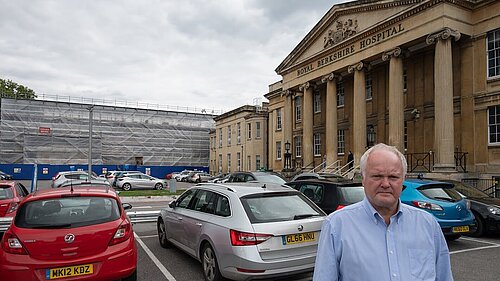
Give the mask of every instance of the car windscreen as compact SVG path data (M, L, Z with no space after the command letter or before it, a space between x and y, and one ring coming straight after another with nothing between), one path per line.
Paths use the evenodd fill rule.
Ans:
M490 197L489 195L482 191L474 187L461 183L455 183L455 188L461 193L468 197L481 198L486 198Z
M0 186L0 200L6 199L10 199L13 198L14 195L12 190L11 190L10 186Z
M303 194L296 192L275 192L273 193L263 193L244 196L241 199L242 204L252 224L253 223L263 223L285 221L295 220L318 216L325 216L324 212L311 202L305 198Z
M351 204L359 202L363 200L365 196L364 190L363 186L345 186L338 189L341 194L342 199L343 198L344 203Z
M26 202L18 211L15 221L16 226L22 228L70 228L79 227L104 223L116 220L120 217L120 209L116 200L112 198L102 197L66 197L62 198L55 198Z
M451 202L455 202L460 201L462 197L453 187L453 185L443 184L433 184L429 185L424 185L419 187L418 189L422 194L428 198L438 200Z

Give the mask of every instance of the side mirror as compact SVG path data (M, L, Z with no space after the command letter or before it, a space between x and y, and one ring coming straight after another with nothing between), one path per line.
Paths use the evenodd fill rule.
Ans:
M172 200L169 204L170 209L171 208L175 208L176 204L176 203L175 199L173 202Z
M129 203L122 203L122 205L125 211L126 210L132 209L132 205Z

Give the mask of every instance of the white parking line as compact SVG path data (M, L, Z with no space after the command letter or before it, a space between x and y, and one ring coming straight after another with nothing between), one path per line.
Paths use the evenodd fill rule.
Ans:
M462 237L461 239L485 244L489 244L490 246L475 247L475 248L460 250L450 252L450 255L453 254L461 253L479 250L487 249L496 248L500 247L500 244L495 243L478 239Z
M486 241L479 239L472 238L466 237L462 237L461 240L465 240L481 243L487 244L500 246L500 244L487 241Z
M152 252L145 244L140 238L137 234L134 233L134 236L136 240L160 270L167 279L167 280L172 281L176 281L176 280L171 274L156 257Z
M159 236L157 235L150 235L146 236L140 236L140 238L153 238L153 237L157 238Z
M152 209L152 206L135 206L137 207L133 207L133 209Z

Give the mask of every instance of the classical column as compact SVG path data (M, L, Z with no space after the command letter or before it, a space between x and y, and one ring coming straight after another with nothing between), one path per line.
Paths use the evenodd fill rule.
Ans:
M269 128L268 131L268 142L267 163L267 168L270 170L274 170L274 160L273 156L275 155L273 147L274 143L275 131L276 126L275 113L274 115L275 110L269 112L268 119ZM243 164L243 160L242 158L242 162Z
M354 164L355 166L359 165L360 158L366 149L367 144L366 123L366 100L365 77L365 71L364 73L365 66L363 62L358 63L347 68L349 73L354 73L354 80L353 103L353 121L352 132L353 144Z
M342 76L331 73L331 74L324 76L321 81L324 83L327 82L326 103L326 127L325 131L326 147L326 165L327 167L336 161L338 152L337 147L337 134L338 128L337 105L337 88L336 84L337 80L341 80Z
M285 103L283 115L283 120L282 125L283 135L282 133L283 138L281 142L282 151L284 152L284 146L287 141L291 143L292 143L293 120L293 104L292 99L293 101L294 92L291 90L286 90L284 91L285 99ZM282 165L281 169L285 168L284 167L284 157L282 157ZM276 155L275 153L272 157L275 159ZM278 141L280 140L276 140L274 141Z
M303 132L303 154L302 156L304 160L303 164L305 169L310 169L314 168L313 134L313 89L312 85L308 81L299 87L299 90L303 91L303 114L302 118Z
M401 57L401 49L397 46L395 49L385 52L382 56L382 60L386 61L390 59L389 64L389 129L388 144L396 147L400 152L404 152L404 110L403 89L404 85L403 76L403 61Z
M434 170L438 172L447 172L456 171L454 157L454 127L453 104L453 79L452 56L452 43L450 39L453 37L456 41L460 39L460 33L449 28L446 28L436 33L429 35L426 40L427 44L436 44L434 62L434 75L435 117L434 121L435 133L434 145L436 156L435 161Z

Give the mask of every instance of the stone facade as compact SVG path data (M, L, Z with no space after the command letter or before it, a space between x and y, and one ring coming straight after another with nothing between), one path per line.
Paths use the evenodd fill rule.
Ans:
M267 103L263 103L262 106L256 106L246 105L225 113L214 118L216 125L216 129L210 132L210 171L213 175L238 171L251 171L268 168L267 156L268 118Z
M409 165L444 173L468 171L474 173L500 174L500 1L423 0L383 1L363 0L334 5L275 70L283 80L271 85L265 97L269 100L269 140L264 151L268 152L268 168L278 171L284 169L284 143L291 142L292 165L305 169L316 167L326 159L328 165L340 159L345 164L348 152L352 150L356 166L366 148L378 142L383 142L396 146L408 156ZM217 129L222 124L218 118ZM430 165L424 163L432 158Z

